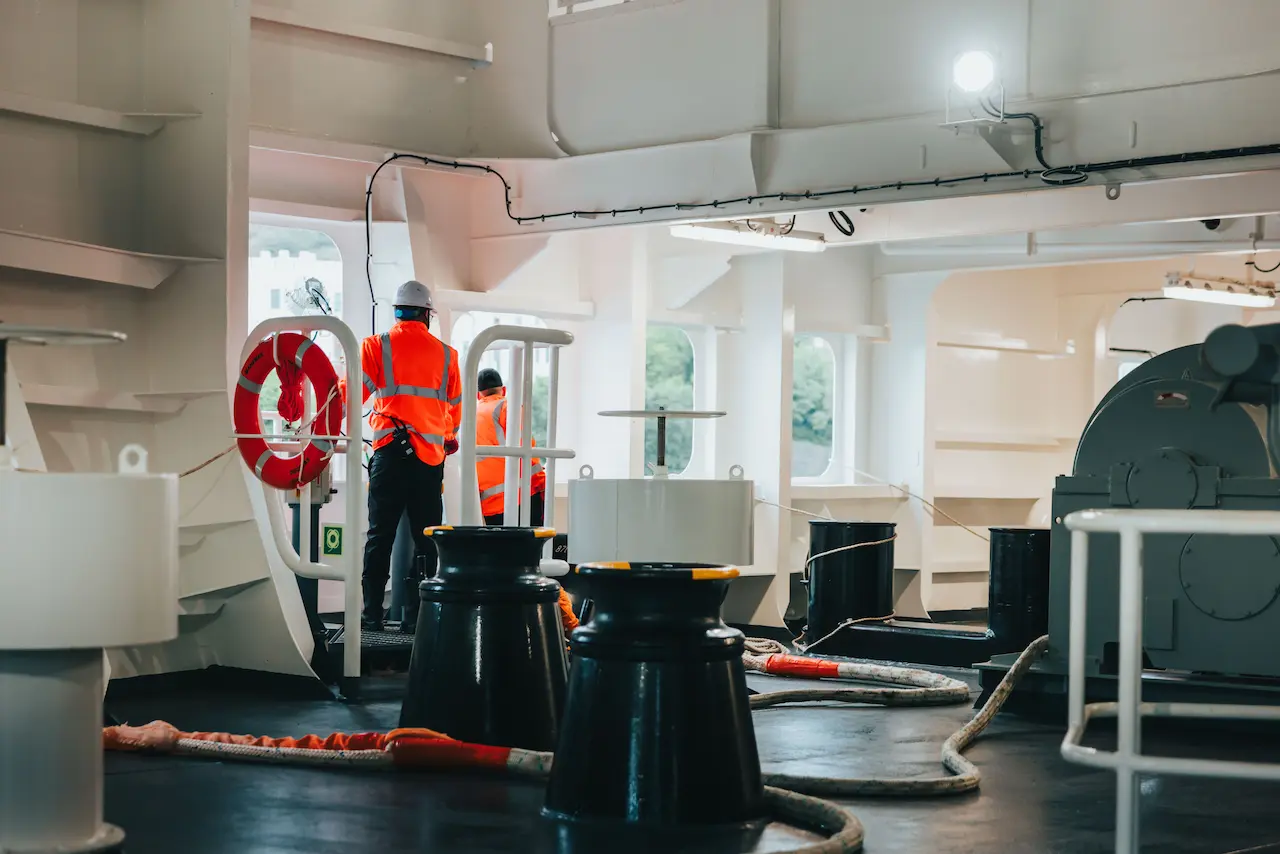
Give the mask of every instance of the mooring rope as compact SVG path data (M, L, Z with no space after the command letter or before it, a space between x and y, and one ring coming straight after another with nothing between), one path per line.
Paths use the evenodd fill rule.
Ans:
M469 744L429 730L394 730L389 733L335 734L324 740L315 737L274 739L213 733L185 733L160 720L142 727L118 726L104 729L104 746L117 750L146 750L223 759L331 767L390 768L489 768L527 779L546 780L552 768L553 753ZM961 754L987 728L1021 678L1048 647L1047 635L1034 641L1019 656L977 715L943 743L940 762L951 774L928 779L836 778L763 773L765 800L772 819L824 834L828 837L778 854L852 854L862 849L865 829L852 811L815 795L838 797L869 796L937 796L959 794L979 787L981 772ZM896 707L946 705L968 701L969 687L960 680L916 668L789 656L778 642L749 638L743 658L747 670L803 678L835 678L886 683L894 687L862 687L787 690L756 695L750 699L752 710L790 703L835 701Z
M837 778L765 773L764 779L767 784L793 791L838 797L869 796L944 796L971 791L980 785L981 772L961 754L989 725L1021 679L1048 647L1048 636L1042 636L1030 644L1020 655L976 715L943 743L940 762L951 774L921 779L866 778ZM831 674L839 678L892 683L914 687L900 688L854 687L850 688L785 690L754 695L750 699L752 709L767 708L787 703L832 701L889 706L924 706L957 704L969 700L969 686L959 680L922 670L866 663L793 659L802 662L814 662L839 672ZM749 670L795 676L801 675L777 666L769 670L769 660L790 659L794 657L773 655L763 661L748 653L743 659Z

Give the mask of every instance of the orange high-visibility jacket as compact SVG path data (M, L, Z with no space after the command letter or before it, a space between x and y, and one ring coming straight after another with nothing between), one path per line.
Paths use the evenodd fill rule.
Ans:
M498 394L479 399L477 406L475 443L477 447L502 445L506 443L507 410L505 398ZM480 493L482 514L487 517L504 511L505 457L478 457L476 465L477 477ZM545 472L540 460L534 457L531 479L530 495L537 494L545 489Z
M369 420L374 450L391 442L397 420L409 427L411 443L418 458L429 465L440 465L445 459L444 441L455 438L461 419L461 385L457 351L434 336L422 322L402 320L388 332L365 338L362 343L363 401L374 395L375 403Z

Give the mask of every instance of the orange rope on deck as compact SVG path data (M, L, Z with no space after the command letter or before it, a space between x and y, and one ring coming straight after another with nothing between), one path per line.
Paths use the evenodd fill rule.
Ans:
M153 721L143 726L120 725L103 728L103 745L105 750L150 752L183 755L198 755L234 759L328 765L352 765L430 769L476 768L544 776L549 772L552 755L548 753L462 742L430 729L403 728L384 733L334 733L324 737L309 734L298 738L277 738L216 732L183 732L165 721Z
M103 745L108 750L153 752L224 759L332 767L343 766L392 770L399 768L434 769L470 768L504 772L516 776L541 780L550 775L553 753L466 743L427 729L399 729L386 733L332 734L326 737L308 735L301 738L271 738L223 733L184 732L163 721L155 721L139 727L125 725L103 728ZM806 795L766 786L763 792L773 818L822 834L825 838L778 854L851 854L862 849L863 825L844 807Z

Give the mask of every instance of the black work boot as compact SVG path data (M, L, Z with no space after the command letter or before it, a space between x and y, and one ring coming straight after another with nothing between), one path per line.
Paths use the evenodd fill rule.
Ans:
M364 602L361 620L361 628L365 631L384 631L383 616L383 601L385 594L384 589L374 589L366 580L363 584L363 596Z

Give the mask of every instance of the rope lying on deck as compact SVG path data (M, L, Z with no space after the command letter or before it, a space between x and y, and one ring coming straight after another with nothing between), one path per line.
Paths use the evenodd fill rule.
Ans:
M162 720L142 726L114 726L103 729L104 748L111 750L155 752L234 760L335 767L442 769L487 769L526 778L545 779L551 771L553 753L466 743L428 729L398 729L385 733L334 734L322 739L312 734L299 739L181 731ZM833 778L764 773L765 799L774 819L827 834L827 839L779 854L850 854L861 850L864 834L860 821L848 809L813 796L942 796L970 791L980 786L980 771L961 754L990 723L1020 679L1048 647L1048 636L1039 638L1024 650L976 716L943 743L941 763L953 775L927 779ZM967 701L970 691L964 682L923 670L860 662L839 662L786 655L776 642L750 639L743 660L748 670L809 679L836 678L879 682L901 687L861 687L778 691L751 697L753 710L794 702L832 701L890 706L949 705Z
M764 656L757 654L776 642L753 639L743 659L748 670L802 678L839 678L911 686L906 688L881 688L867 687L789 690L754 695L749 699L753 710L787 703L829 701L890 706L923 706L959 704L969 699L969 688L964 682L924 670L860 662L838 662L775 653ZM1033 641L1021 654L977 714L942 744L941 763L952 774L933 778L909 779L813 777L764 773L765 783L794 791L838 797L867 796L940 796L968 792L979 787L982 774L961 753L986 729L1022 677L1048 648L1048 635Z
M322 739L311 734L300 739L245 736L223 733L183 732L163 721L155 721L143 726L113 726L104 729L104 747L119 751L145 751L219 759L328 767L344 766L371 769L415 768L440 770L466 768L504 772L513 776L541 780L550 776L553 753L466 743L427 729L400 729L385 733L334 734ZM766 786L763 795L774 819L830 835L826 840L779 854L848 854L862 849L863 827L853 814L839 806L808 795Z

